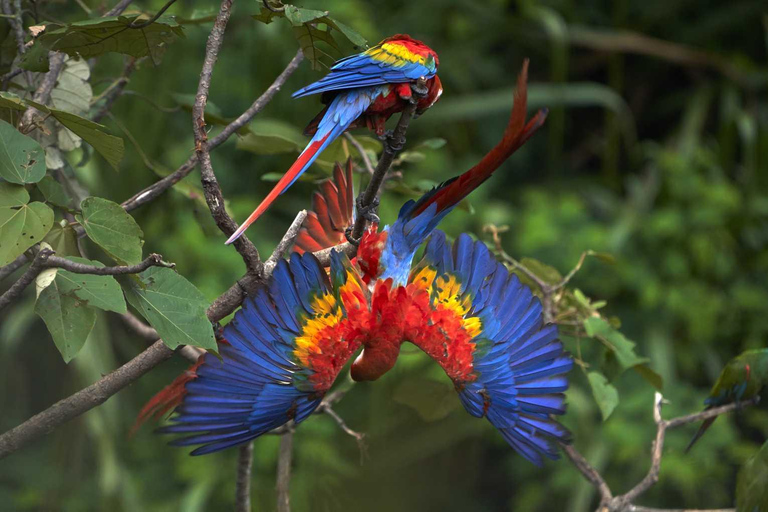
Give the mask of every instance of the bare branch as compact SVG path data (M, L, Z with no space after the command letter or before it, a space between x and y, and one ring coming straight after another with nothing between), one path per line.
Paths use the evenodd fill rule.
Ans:
M160 363L171 357L173 352L159 341L127 363L90 386L57 403L11 430L0 436L0 460L30 443L34 440L52 431L62 424L69 421L106 401L110 397L145 374Z
M410 121L416 110L417 100L426 94L426 81L421 77L413 87L412 100L403 111L399 120L392 134L385 140L383 152L373 173L366 189L359 199L361 210L373 207L380 188L389 169L396 155L403 149L405 142L405 137ZM352 239L359 239L364 231L367 221L364 215L358 214L352 232Z
M176 0L169 0L157 13L145 22L137 23L135 19L129 26L129 28L134 29L139 29L144 28L150 25L156 21L168 8L176 2Z
M303 58L303 54L300 49L296 55L265 92L244 112L237 118L225 127L219 134L208 141L208 150L211 151L223 143L233 134L253 119L274 97L284 84L290 75L294 73ZM173 172L125 201L121 204L128 212L156 198L188 175L196 167L198 160L194 153L188 160Z
M48 102L51 93L56 84L58 77L64 66L64 61L67 54L55 52L49 52L49 70L46 74L32 97L33 101L44 105ZM19 130L23 132L32 126L36 109L30 107L23 114L19 124Z
M7 277L12 274L21 267L29 261L29 259L26 254L22 254L6 266L0 267L0 281L4 280Z
M47 261L54 254L52 250L48 249L43 249L38 252L29 268L25 272L0 298L0 311L4 308L20 295L28 285L32 283L40 272L44 268Z
M290 495L289 490L291 474L291 469L294 431L290 424L286 433L282 434L279 451L279 455L277 469L277 512L290 512Z
M759 402L759 396L744 402L730 404L696 413L667 420L663 419L661 414L662 406L666 402L661 394L657 392L654 396L653 416L657 429L651 452L651 465L647 474L637 485L625 494L613 497L609 487L597 470L593 468L573 446L561 444L561 447L573 464L598 491L601 497L600 510L608 512L717 512L731 511L734 509L724 509L701 511L682 509L656 509L637 506L633 504L636 499L658 482L666 431L667 429L715 417Z
M374 169L366 151L360 142L347 132L345 132L344 135L347 140L353 145L360 155L364 163L366 169L369 174L372 175L374 174Z
M103 17L107 17L116 16L122 13L132 2L132 0L120 0L114 7L105 13Z
M114 103L122 94L129 81L129 77L136 70L137 59L133 57L127 57L121 76L105 93L103 97L104 103L99 111L93 116L92 120L97 123L109 113Z
M367 453L367 448L365 442L365 434L353 430L348 426L340 415L338 415L329 403L323 402L319 408L323 412L331 417L344 432L356 440L360 453L360 462L363 463Z
M18 54L23 55L26 51L24 30L23 25L21 4L20 0L14 0L14 8L12 8L10 0L2 0L2 12L7 16L7 20L14 32Z
M299 232L303 223L307 215L307 210L301 210L296 217L281 240L277 245L275 249L264 265L264 270L271 273L278 261L293 243Z
M147 269L154 266L159 266L169 268L174 268L175 264L163 261L162 257L158 254L153 253L137 265L102 267L74 262L65 258L51 255L43 265L50 268L55 267L79 274L88 274L106 276L130 274L134 274L142 272Z
M651 508L631 505L628 509L628 512L736 512L734 508L724 509L665 509Z
M237 468L236 495L235 512L251 512L250 488L253 453L253 442L250 442L240 447Z
M598 491L600 496L600 503L604 505L613 498L610 488L597 470L577 451L573 445L564 443L560 443L561 448L577 469Z

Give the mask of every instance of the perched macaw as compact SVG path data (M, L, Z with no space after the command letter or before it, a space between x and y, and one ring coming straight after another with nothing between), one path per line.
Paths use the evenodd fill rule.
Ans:
M758 349L747 351L729 361L720 374L708 397L704 401L706 409L751 399L756 396L768 382L768 349ZM686 454L717 418L713 417L704 421L699 429L685 450Z
M422 42L403 34L396 34L363 52L337 61L324 78L294 93L294 98L321 93L323 102L329 104L309 124L305 132L313 137L295 162L256 209L225 243L230 244L240 236L271 204L276 198L290 187L331 143L347 129L362 126L375 130L378 135L383 135L387 118L403 109L413 99L411 87L420 77L427 79L425 95L418 100L416 114L421 114L434 104L442 93L441 83L436 74L439 63L437 54Z
M362 348L351 367L351 377L358 381L374 381L394 366L403 342L410 341L439 363L452 381L466 410L475 417L486 417L515 450L539 466L545 457L557 458L556 441L565 441L569 434L553 417L565 413L564 396L573 359L564 352L555 325L544 325L541 304L529 288L492 257L485 244L462 234L452 245L435 227L458 203L485 180L542 125L547 112L541 111L525 123L527 61L520 76L512 114L502 140L473 168L403 206L394 224L377 233L374 225L362 235L355 265L342 253L333 251L328 273L311 252L295 252L289 259L280 261L268 283L247 299L232 321L223 328L219 358L210 354L147 405L139 419L177 407L171 424L161 429L162 433L189 434L170 443L178 446L201 445L191 453L206 454L244 443L292 420L299 424L317 408L346 363ZM309 217L298 243L300 251L315 250L337 242L339 229L330 222L334 215L340 224L350 211L351 181L338 166L335 186L327 188L315 204L334 204ZM422 260L415 265L411 263L417 249L431 235Z

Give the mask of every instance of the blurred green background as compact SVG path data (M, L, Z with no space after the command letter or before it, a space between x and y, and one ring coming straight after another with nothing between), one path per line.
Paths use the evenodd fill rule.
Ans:
M572 283L589 297L607 301L607 313L621 318L623 331L664 378L665 416L696 412L724 362L746 349L766 346L768 331L768 10L764 1L664 0L569 1L309 0L301 6L326 10L373 42L400 31L425 41L439 53L445 94L436 107L410 125L408 147L439 137L448 143L402 163L404 186L393 181L382 199L382 220L392 222L400 205L416 191L468 169L495 143L507 120L516 76L524 57L530 57L530 108L551 107L547 125L495 177L470 197L471 208L458 209L440 225L452 237L466 230L481 237L485 223L511 226L503 238L505 250L515 257L534 257L567 273L584 250L607 251L618 260L614 266L589 259ZM356 384L336 408L352 428L367 433L368 454L361 465L357 444L324 415L312 417L297 429L291 495L293 510L468 510L583 511L595 509L596 494L566 460L534 468L507 446L490 425L467 416L456 399L435 414L425 414L410 391L448 380L437 366L414 350L405 350L395 369L375 384ZM26 511L197 511L233 508L236 450L193 459L145 427L130 439L128 431L143 402L187 367L186 361L174 358L90 413L0 463L0 509ZM113 111L131 137L112 121L104 120L113 133L129 139L119 175L96 155L76 172L92 193L120 202L182 163L194 148L189 111L175 108L179 95L194 95L210 23L185 25L186 39L172 43L158 68L144 61ZM4 431L129 360L146 346L114 316L102 314L82 354L66 366L33 310L32 292L0 316L0 427ZM768 415L764 405L720 420L687 457L681 453L694 427L670 431L659 483L639 502L659 508L732 507L737 469L766 438ZM573 430L576 447L602 472L615 492L625 492L646 473L654 427L651 413L653 389L633 372L615 380L622 402L604 424L582 373L574 371L565 423ZM198 196L194 173L188 184L133 212L146 235L145 253L160 252L212 300L244 273L241 259L217 231ZM266 88L296 52L297 44L285 19L264 25L251 19L261 3L236 1L209 98L224 117L237 117ZM214 167L235 218L244 219L273 185L260 177L287 169L296 154L258 155L237 149L235 137L213 153ZM314 182L300 181L247 234L268 255L299 209L308 207ZM258 119L278 120L300 128L320 110L316 98L292 100L289 93L323 75L305 63ZM274 510L277 437L267 436L255 441L254 510ZM111 54L98 60L91 83L98 94L121 72L122 56ZM45 19L71 21L88 18L75 2L40 3ZM189 18L212 10L212 2L180 0L167 13ZM138 1L133 6L154 13L164 1ZM426 393L425 404L439 399ZM83 0L93 9L101 2Z

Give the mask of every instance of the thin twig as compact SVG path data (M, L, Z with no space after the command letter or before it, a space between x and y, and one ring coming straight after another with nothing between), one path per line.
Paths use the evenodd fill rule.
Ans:
M329 403L323 402L320 408L323 412L331 417L335 421L342 431L356 440L360 454L360 463L362 464L367 454L367 449L365 441L365 434L355 431L348 426L340 415L338 415Z
M633 504L635 500L658 482L666 432L667 429L708 419L745 407L757 404L760 400L758 396L745 402L734 403L679 417L664 421L661 414L662 406L666 402L658 391L654 396L653 416L657 429L651 452L651 464L648 472L641 481L625 494L614 496L603 478L572 445L560 444L563 450L577 469L593 486L597 488L601 498L599 511L619 512L676 512L670 509L656 509L637 506ZM683 509L675 509L679 512L705 512ZM713 509L706 512L719 512ZM723 511L733 509L717 509Z
M412 102L406 106L392 134L387 137L384 143L384 149L366 189L359 200L362 209L367 209L372 207L385 177L396 155L403 149L405 142L405 137L410 121L415 113L417 100L426 94L426 81L421 77L413 87ZM360 239L367 222L365 215L358 215L352 231L352 239Z
M153 266L159 266L169 268L174 268L175 264L163 261L162 256L152 253L139 264L127 266L120 266L102 267L75 262L62 257L54 256L50 256L44 264L45 267L57 267L78 274L88 274L106 276L130 274L134 274L142 272Z
M252 120L271 101L287 80L295 72L303 58L303 54L300 49L283 71L259 98L255 100L251 106L237 118L225 127L219 134L208 141L208 150L211 151L223 143L232 135ZM198 162L197 154L193 154L178 168L170 174L126 200L122 205L127 211L131 211L151 201L183 179L194 169Z
M43 79L33 95L32 100L37 103L45 105L49 101L51 93L55 86L58 79L59 73L63 70L66 54L55 52L49 52L49 70L45 75ZM21 118L19 125L19 130L23 132L29 129L32 125L36 109L30 107L24 113Z
M7 20L14 32L17 49L19 55L22 55L26 52L25 39L22 16L21 4L20 0L14 0L14 8L12 8L10 0L2 0L2 7L3 13L7 16Z
M264 264L265 271L271 272L277 263L277 262L290 247L298 235L303 223L307 215L307 210L301 210L291 224L283 237L277 245L273 252Z
M293 441L294 431L289 425L287 432L282 434L281 438L277 468L277 512L290 512L290 493L289 491L290 485Z
M52 250L45 248L38 252L29 268L25 272L0 298L0 311L4 308L20 295L28 285L32 283L40 272L44 268L47 261L54 253Z
M99 98L93 102L95 103L103 99L104 103L97 113L92 118L93 121L98 123L110 111L114 103L122 94L129 81L130 75L135 71L136 67L137 59L133 57L128 57L125 64L121 75L103 94L103 98Z
M253 454L253 442L250 442L240 447L239 452L237 469L236 490L236 497L235 512L251 512L250 486L251 482L251 474Z
M107 17L116 16L122 13L132 2L132 0L122 0L111 9L105 13L103 17Z
M353 145L360 155L364 163L366 169L369 174L373 175L375 171L371 162L365 149L359 141L346 131L344 135L347 140Z
M195 140L195 150L201 171L201 180L205 198L212 216L218 227L227 237L231 235L237 230L237 225L226 211L223 195L213 169L208 143L205 119L205 110L214 67L223 41L226 27L231 14L233 0L222 0L221 6L207 41L205 57L201 72L193 109L193 129ZM258 275L264 270L258 251L249 239L245 236L241 236L234 243L236 249L243 259L248 271Z
M150 25L156 21L168 8L176 2L176 0L169 0L157 13L148 20L137 24L135 19L127 28L134 29L139 29L144 28Z

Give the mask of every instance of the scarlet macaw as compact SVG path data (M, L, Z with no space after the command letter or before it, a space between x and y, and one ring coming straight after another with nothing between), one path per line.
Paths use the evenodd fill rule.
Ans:
M422 42L403 34L396 34L363 52L337 61L324 78L294 93L294 98L321 93L324 102L328 104L308 126L305 132L314 136L290 168L256 209L227 241L226 245L232 243L266 210L277 197L288 189L309 167L328 145L349 128L367 126L383 136L386 120L395 113L401 112L412 99L411 85L422 77L427 79L425 96L418 100L416 113L421 114L436 102L442 93L441 83L436 74L439 63L437 54Z
M545 457L557 458L555 442L568 439L568 432L552 416L565 413L564 394L573 362L558 339L556 326L544 324L541 304L528 287L493 258L486 246L462 234L451 246L435 227L441 219L489 176L542 125L547 112L541 111L525 123L527 61L520 76L512 114L503 138L475 167L403 206L395 223L377 234L375 226L363 233L355 265L342 253L332 252L329 274L310 252L297 253L278 263L269 282L245 301L242 308L223 330L220 357L205 354L197 365L149 403L140 419L178 405L171 424L160 431L190 435L170 443L178 446L201 445L192 454L206 454L244 443L292 420L299 424L317 408L348 360L362 347L350 370L354 381L375 380L394 366L402 343L409 340L438 362L451 379L466 410L475 417L487 417L516 451L539 466ZM350 210L351 182L338 167L335 186L325 189L321 202L335 205L312 216L298 239L300 250L314 249L338 241L338 229L324 229L333 215L340 224ZM431 235L423 260L413 267L411 262L417 248Z

